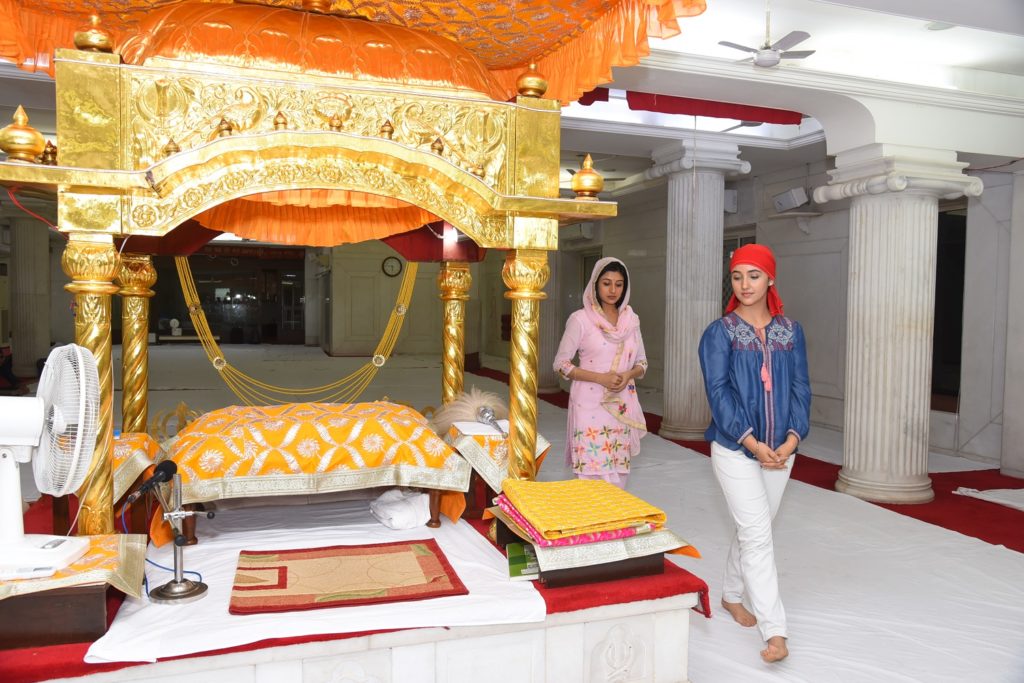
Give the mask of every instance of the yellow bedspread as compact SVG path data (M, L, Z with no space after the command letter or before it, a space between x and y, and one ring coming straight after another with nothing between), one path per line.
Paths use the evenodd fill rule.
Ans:
M504 493L520 513L547 539L556 539L576 535L617 529L642 523L650 523L660 530L667 518L663 511L607 482L599 480L575 480L543 482L507 479L502 484Z
M170 453L182 477L183 502L199 502L236 497L329 492L383 486L405 486L457 491L467 491L471 466L432 431L423 415L409 407L383 402L345 404L289 404L265 407L227 407L203 415L179 433Z

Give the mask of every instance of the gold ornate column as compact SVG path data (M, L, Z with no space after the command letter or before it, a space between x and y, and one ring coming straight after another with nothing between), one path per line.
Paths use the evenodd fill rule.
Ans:
M150 255L125 254L121 256L117 277L122 299L122 423L124 432L146 432L148 422L148 351L149 299L155 295L151 288L156 282L156 273Z
M508 251L502 274L503 280L508 289L504 296L512 301L512 322L510 355L509 476L518 479L534 479L537 473L534 458L537 429L537 391L539 304L546 296L542 290L549 276L547 252L542 250L521 249Z
M438 277L438 286L443 304L443 329L442 402L446 404L455 399L464 389L465 334L465 303L469 298L468 291L472 280L468 262L442 262Z
M119 290L112 282L118 270L119 257L109 234L96 234L72 233L62 258L63 269L73 282L64 287L75 295L75 342L89 349L95 356L98 368L100 395L99 421L96 447L85 486L78 493L81 509L78 528L81 535L113 533L113 494L111 460L112 452L112 401L113 393L111 351L111 295Z

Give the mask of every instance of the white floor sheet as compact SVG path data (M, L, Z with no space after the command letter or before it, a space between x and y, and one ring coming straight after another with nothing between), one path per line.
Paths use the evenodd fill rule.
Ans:
M880 508L847 495L791 481L775 524L776 547L782 592L789 619L791 657L778 665L766 665L757 657L761 645L756 630L740 628L718 609L725 553L733 529L707 458L654 436L647 436L637 459L627 489L667 511L670 528L696 546L704 558L672 558L710 584L714 618L707 619L693 612L691 622L689 679L695 683L745 683L755 681L826 683L893 682L1024 683L1024 555ZM151 365L152 413L182 401L206 410L232 402L199 347L156 347ZM228 358L262 379L295 385L321 383L325 376L341 377L365 359L328 359L314 348L227 346ZM368 399L388 395L419 406L438 405L440 372L437 358L398 357L389 362L367 393ZM538 402L540 430L553 444L539 478L551 480L572 476L564 465L565 411L542 401ZM189 606L158 608L160 629L184 621L182 628L204 639L210 636L208 625L179 619ZM506 385L469 374L465 385L507 394ZM154 624L149 631L133 626L140 643L167 638ZM233 566L211 583L213 591L226 591ZM260 547L265 540L255 523L245 547ZM311 545L313 530L294 540L295 545ZM186 564L195 569L197 550L187 548ZM645 408L656 411L661 401L649 393ZM120 613L111 631L125 629ZM140 610L138 605L126 605L126 617ZM959 469L972 469L978 465L965 461ZM315 616L315 611L301 613L303 621ZM228 515L214 523L228 524ZM204 599L213 605L217 594Z
M971 497L1000 505L1006 506L1017 510L1024 511L1024 489L997 489L979 490L967 487L959 487L952 492L959 495ZM1024 533L1023 529L1020 533Z
M366 500L291 507L258 507L226 511L213 520L201 519L198 524L199 545L185 548L185 569L201 572L209 594L195 602L178 605L154 604L145 599L126 599L107 634L92 645L87 654L86 662L145 661L230 647L271 638L403 628L537 622L545 619L545 603L530 582L508 582L506 559L467 523L451 524L446 518L439 529L389 530L370 516ZM388 542L434 538L470 593L466 595L405 602L267 614L235 615L227 613L239 551L303 548ZM172 552L170 544L159 549L150 548L149 558L163 566L172 566ZM150 588L171 580L172 576L149 565L147 571Z

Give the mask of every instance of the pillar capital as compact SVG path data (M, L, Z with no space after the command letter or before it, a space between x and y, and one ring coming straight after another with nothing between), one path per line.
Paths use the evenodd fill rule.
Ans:
M65 248L62 258L62 266L64 271L73 281L64 288L76 294L112 294L118 291L117 285L111 284L118 272L119 255L109 235L80 235L72 234Z
M717 171L729 176L747 174L750 170L750 162L739 159L740 150L738 144L705 140L686 139L663 146L655 150L652 155L655 165L644 172L645 178L649 180L690 170Z
M438 275L437 281L441 299L445 301L451 300L464 301L469 300L469 289L472 281L469 264L465 262L447 262L442 262Z
M509 299L517 299L540 300L547 297L543 291L550 274L547 251L538 250L527 250L522 249L508 251L502 274L503 282L509 289L504 296Z
M120 286L120 295L125 296L133 296L149 298L153 297L155 293L151 289L157 279L157 274L152 262L152 258L148 255L130 254L122 254L116 276L117 281Z
M954 199L961 196L977 197L983 192L983 182L979 178L963 175L963 169L969 164L957 161L957 152L877 143L842 152L836 158L836 168L828 172L831 179L830 185L815 188L813 192L814 201L819 203L860 196L909 191L933 196L937 199Z

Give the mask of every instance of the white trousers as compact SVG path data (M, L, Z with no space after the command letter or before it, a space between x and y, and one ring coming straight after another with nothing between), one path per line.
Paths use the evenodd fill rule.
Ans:
M722 599L734 603L744 602L746 596L764 640L777 636L787 637L786 618L779 591L772 536L772 521L779 507L784 490L789 479L795 456L790 457L785 468L780 470L762 469L759 461L749 458L740 450L730 450L712 441L711 448L712 468L723 492L736 529L727 557Z

